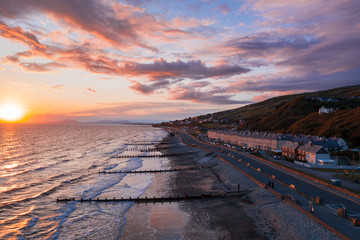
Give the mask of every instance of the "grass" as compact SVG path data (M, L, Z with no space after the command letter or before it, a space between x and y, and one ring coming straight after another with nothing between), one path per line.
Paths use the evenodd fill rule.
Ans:
M329 169L318 168L314 168L312 169L317 171L324 172L344 172L345 169ZM360 171L358 170L354 170L355 173L360 173ZM349 169L346 169L349 173L350 172L353 170Z
M333 175L339 178L343 178L351 180L355 180L356 178L360 183L360 175L354 175L354 178L353 178L351 173L350 172L348 176L347 176L344 174L339 174Z

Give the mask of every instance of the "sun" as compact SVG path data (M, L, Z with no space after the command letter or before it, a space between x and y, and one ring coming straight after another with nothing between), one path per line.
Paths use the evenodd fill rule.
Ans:
M13 122L18 121L22 119L24 115L24 110L20 107L18 105L12 104L5 104L0 106L0 119L4 121L11 122Z

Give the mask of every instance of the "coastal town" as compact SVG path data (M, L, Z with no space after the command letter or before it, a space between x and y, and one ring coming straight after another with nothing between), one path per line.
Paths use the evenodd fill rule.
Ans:
M355 123L359 120L354 121L350 118L358 119L350 113L358 114L360 103L360 98L357 94L356 88L344 88L347 97L337 97L336 89L323 92L290 96L286 98L280 97L234 109L216 113L211 113L163 123L159 126L166 126L186 129L194 135L209 143L216 144L228 144L243 150L254 151L261 154L270 155L277 159L281 158L296 164L309 168L348 169L359 169L359 138L356 127L352 132L345 124Z
M245 149L273 152L274 154L279 153L283 156L300 162L307 163L305 166L327 167L330 165L339 165L337 158L330 159L330 152L334 152L347 149L346 142L341 138L332 137L328 138L316 136L299 135L285 134L265 133L246 131L241 132L214 130L209 130L207 133L207 137L218 142L222 141L223 142L233 144L241 147Z

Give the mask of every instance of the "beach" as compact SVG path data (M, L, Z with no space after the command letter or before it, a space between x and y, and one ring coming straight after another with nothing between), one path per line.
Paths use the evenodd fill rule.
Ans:
M170 168L189 167L200 168L190 171L184 171L165 173L156 173L151 184L142 196L168 196L205 194L214 194L237 190L239 185L242 195L224 198L200 200L194 200L166 203L135 204L126 214L126 223L123 229L120 239L137 239L141 238L152 239L291 239L339 239L336 235L289 204L282 201L272 193L256 184L245 175L228 164L222 161L214 154L201 149L183 144L176 135L163 140L171 143L171 149L166 151L185 153L183 155L170 157L165 167Z

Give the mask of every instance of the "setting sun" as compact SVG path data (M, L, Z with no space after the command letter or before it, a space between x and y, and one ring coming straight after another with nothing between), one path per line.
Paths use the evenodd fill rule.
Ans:
M20 120L24 115L24 110L20 107L16 105L12 104L5 104L1 106L0 107L0 119L5 121L12 122Z

